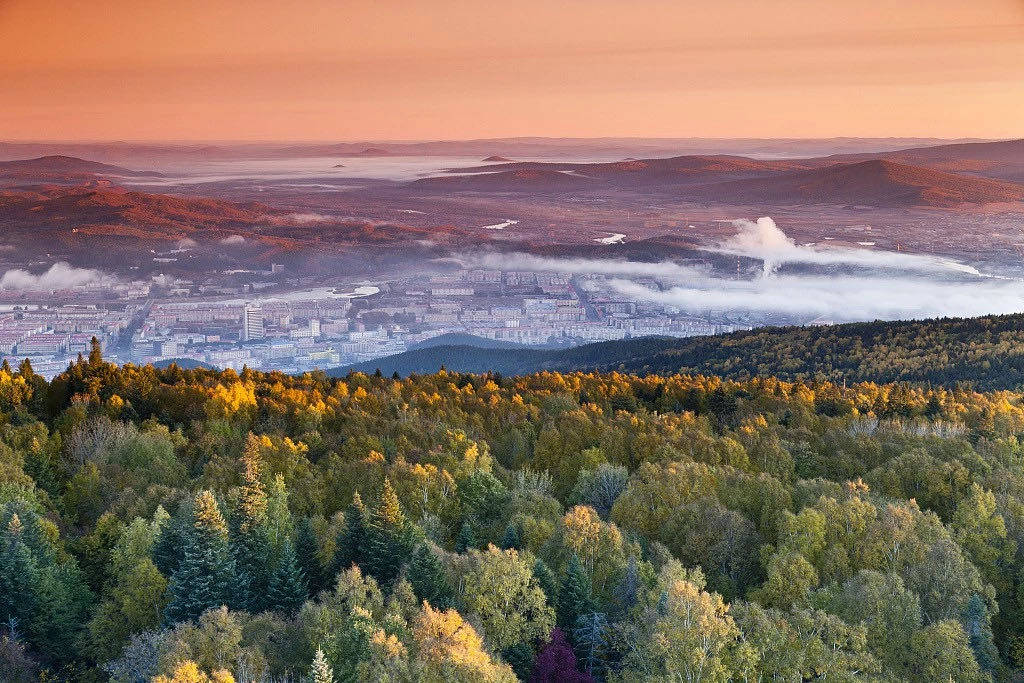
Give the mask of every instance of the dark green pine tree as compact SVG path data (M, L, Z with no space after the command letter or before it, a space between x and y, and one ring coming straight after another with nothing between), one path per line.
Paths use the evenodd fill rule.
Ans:
M501 543L501 549L521 549L522 543L519 524L515 523L510 523L505 529Z
M191 507L191 502L180 506L176 514L163 527L153 546L152 551L153 562L164 576L169 576L173 574L181 561L183 546L188 529L192 522Z
M364 554L366 539L367 512L358 491L356 491L350 504L345 511L345 524L337 536L335 551L328 570L327 587L330 588L338 574L349 569L353 564L362 565L364 561Z
M201 491L193 501L192 524L185 533L181 561L169 580L168 587L169 602L164 613L165 622L171 624L182 621L195 619L207 609L215 608L228 603L235 586L235 571L234 562L229 549L227 527L213 494L209 491Z
M421 600L425 600L436 609L443 610L453 607L454 599L454 592L445 572L440 559L434 551L428 544L424 543L418 549L413 556L408 569L407 577L417 597Z
M382 587L390 587L406 562L411 557L415 541L412 526L404 516L398 498L391 485L389 480L385 479L380 501L370 517L370 522L366 529L365 572L376 579Z
M638 571L638 567L636 555L631 554L628 561L626 570L621 581L615 588L614 592L615 608L618 615L623 616L633 608L637 601L640 588L640 583Z
M535 655L534 648L528 643L518 643L506 649L501 653L502 657L512 668L518 679L523 681L529 680L535 664Z
M980 595L975 592L970 599L963 613L963 624L969 638L970 646L980 667L987 672L993 672L1000 667L1001 663L998 650L995 645L988 609Z
M537 557L533 569L533 573L537 580L539 586L547 598L548 605L557 609L558 601L559 584L554 574L543 560Z
M267 517L268 499L265 487L261 480L260 443L254 435L250 434L240 459L243 472L243 484L240 489L238 502L231 518L231 550L235 565L235 580L230 604L232 608L258 612L265 609L270 578L271 558L271 549Z
M270 580L266 602L269 609L284 612L292 616L308 598L308 588L305 577L299 565L293 545L290 539L286 538L282 546L278 564Z
M560 586L558 604L556 610L556 616L557 624L566 630L567 634L571 633L579 616L594 611L592 605L592 584L577 555L573 553L570 557Z
M572 639L575 644L574 649L580 668L602 681L606 665L609 625L606 615L598 611L585 614L580 614L577 619L572 634Z
M24 527L18 515L14 514L3 531L0 549L0 625L13 624L24 631L29 627L36 610L36 596L39 580L39 570L31 551L22 538Z
M305 577L309 588L310 594L315 595L323 590L324 572L320 560L320 545L311 521L308 517L301 517L296 525L295 553L300 567Z
M455 540L454 550L458 553L463 553L472 548L476 548L477 546L475 535L472 525L468 519L462 525Z

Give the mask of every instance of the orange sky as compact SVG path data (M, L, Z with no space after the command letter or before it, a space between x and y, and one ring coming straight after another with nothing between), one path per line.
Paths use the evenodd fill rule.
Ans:
M854 136L1024 137L1024 0L401 0L0 0L0 139L447 139L521 135L582 136L777 137Z

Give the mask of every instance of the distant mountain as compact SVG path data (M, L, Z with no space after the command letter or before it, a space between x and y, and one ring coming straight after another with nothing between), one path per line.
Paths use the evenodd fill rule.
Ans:
M160 177L161 174L150 171L138 171L70 156L52 155L29 159L0 161L0 181L7 180L42 182L78 182L95 177Z
M451 170L452 176L421 179L417 184L462 189L512 189L520 187L540 185L551 180L553 189L561 189L567 185L582 187L598 183L623 189L640 188L671 188L728 179L763 177L774 173L811 168L818 164L813 161L761 160L728 155L691 155L666 158L637 159L596 163L556 162L514 162Z
M120 234L137 238L172 239L201 230L251 226L265 222L274 211L268 207L254 203L240 204L211 198L189 197L126 190L103 183L94 183L89 185L0 191L0 219L9 228L28 228L38 231L76 229L86 234Z
M558 192L590 188L603 184L600 180L576 174L567 170L523 168L493 172L423 178L412 182L414 187L444 190L503 191Z
M686 373L716 375L737 379L775 376L787 381L825 379L835 382L907 382L949 386L967 383L980 390L1024 390L1024 314L968 318L951 318L916 321L882 321L825 326L764 328L715 336L684 338L651 337L599 343L561 350L510 349L498 350L467 346L446 346L416 350L331 371L337 377L352 369L370 373L379 367L385 374L433 373L443 366L454 372L498 372L507 375L552 371L620 370L637 373Z
M513 160L503 156L495 155L491 155L481 160L484 162L512 162Z
M761 160L725 155L692 156L599 163L518 162L453 170L451 175L415 180L414 186L449 190L558 192L604 187L662 192L693 201L738 205L838 204L889 207L919 206L940 207L1024 200L1024 184L949 172L877 158L849 163L838 163L833 159Z
M528 348L523 345L499 340L494 340L463 333L448 333L419 342L411 346L410 349L422 349L440 346L466 346L489 349L521 349Z
M950 207L965 203L980 204L999 202L1015 202L1024 200L1024 184L1020 184L947 172L899 163L885 159L873 159L866 161L782 174L766 178L727 182L699 187L689 193L710 201L739 204L826 204L866 205L884 207L914 206Z
M826 158L834 161L851 162L875 157L906 164L922 166L950 172L966 173L1019 182L1024 182L1024 139L1002 141L957 143L904 149L869 155L863 153L838 155Z

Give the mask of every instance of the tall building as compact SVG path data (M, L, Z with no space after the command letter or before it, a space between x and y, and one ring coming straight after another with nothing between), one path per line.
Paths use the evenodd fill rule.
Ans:
M263 311L260 307L246 305L243 309L242 332L242 341L249 341L259 340L265 338L265 333Z

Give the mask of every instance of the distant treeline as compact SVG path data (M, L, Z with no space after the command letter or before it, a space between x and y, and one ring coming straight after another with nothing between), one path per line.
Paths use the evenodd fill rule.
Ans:
M650 337L592 344L564 350L484 349L466 345L425 348L357 365L352 368L370 373L379 368L386 374L430 373L442 367L456 372L500 372L504 374L526 374L539 371L620 370L637 373L697 373L739 379L774 376L786 380L826 380L834 382L907 382L948 386L967 383L980 390L1024 389L1024 314L959 319L950 318L915 321L880 321L829 326L764 328L716 336L682 339ZM349 368L343 368L331 374L344 374Z

